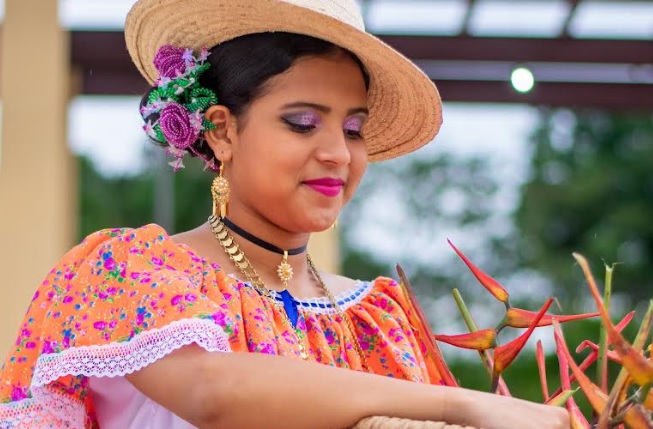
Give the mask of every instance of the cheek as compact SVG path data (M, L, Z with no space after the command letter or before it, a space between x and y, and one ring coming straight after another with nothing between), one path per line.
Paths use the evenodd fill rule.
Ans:
M357 188L367 167L368 159L367 149L365 145L357 142L351 149L351 159L349 175L349 181L352 186L352 192Z

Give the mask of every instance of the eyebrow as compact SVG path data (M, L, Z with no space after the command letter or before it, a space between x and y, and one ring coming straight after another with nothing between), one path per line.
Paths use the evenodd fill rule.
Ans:
M330 113L332 109L327 106L315 103L305 102L294 102L282 106L282 109L299 108L311 108L320 111L324 113ZM347 114L348 116L361 113L369 115L369 110L365 107L360 107L356 108L348 109Z

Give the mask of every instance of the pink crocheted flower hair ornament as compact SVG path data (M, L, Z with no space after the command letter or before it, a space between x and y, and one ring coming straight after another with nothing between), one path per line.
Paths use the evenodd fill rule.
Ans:
M199 76L211 67L206 61L210 53L204 48L196 58L192 50L168 45L164 45L158 51L153 62L159 73L159 77L149 95L146 103L141 108L141 114L146 123L144 129L148 136L157 141L169 145L166 153L175 159L170 163L175 172L184 167L183 158L189 154L200 157L204 160L206 169L217 170L217 166L213 158L209 159L197 150L198 145L204 140L203 133L216 127L204 118L204 114L209 107L218 103L217 95L211 90L199 85Z

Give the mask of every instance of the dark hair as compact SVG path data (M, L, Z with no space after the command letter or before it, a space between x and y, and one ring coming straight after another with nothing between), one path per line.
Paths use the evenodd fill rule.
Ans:
M259 33L242 36L212 47L208 61L212 65L200 78L201 86L212 90L217 94L220 105L226 106L234 116L242 119L246 114L251 103L263 95L266 89L266 83L272 78L287 71L298 59L308 56L317 56L334 55L341 52L349 56L359 65L365 81L365 85L369 90L369 77L361 61L352 53L326 41L312 37L293 33L277 32L273 33ZM195 151L208 160L213 159L214 155L207 143L203 140L195 144ZM147 104L149 92L143 98L141 106ZM151 117L144 120L155 120L158 118ZM159 141L154 142L158 144L168 145Z

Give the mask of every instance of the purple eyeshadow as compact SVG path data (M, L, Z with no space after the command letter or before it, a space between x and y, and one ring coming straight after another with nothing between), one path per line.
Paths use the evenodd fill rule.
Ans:
M285 120L294 124L302 126L316 126L320 124L320 119L318 115L314 113L310 112L306 112L298 114L290 115L285 117Z
M350 117L345 121L344 126L345 130L358 132L362 130L363 119L359 117Z

